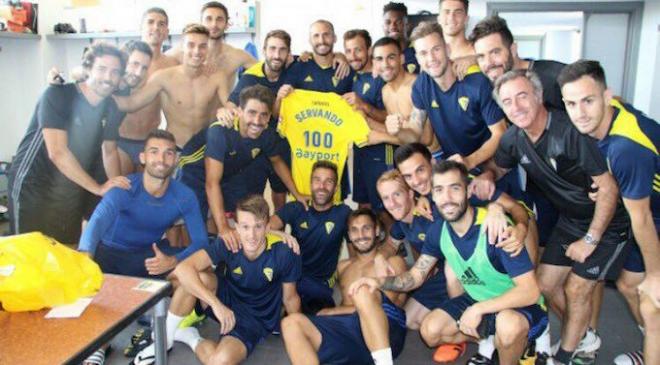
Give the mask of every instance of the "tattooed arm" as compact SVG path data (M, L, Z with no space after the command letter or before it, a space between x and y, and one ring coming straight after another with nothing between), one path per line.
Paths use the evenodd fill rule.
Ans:
M384 278L377 278L363 277L353 282L350 286L348 292L350 296L354 295L361 286L367 286L372 291L378 289L402 292L407 292L417 288L422 285L426 278L437 262L436 258L430 255L422 254L411 269L397 276L391 276Z
M413 107L411 114L407 120L399 114L389 115L386 119L386 126L389 133L397 137L401 142L406 143L419 142L422 137L427 119L427 114L425 110Z

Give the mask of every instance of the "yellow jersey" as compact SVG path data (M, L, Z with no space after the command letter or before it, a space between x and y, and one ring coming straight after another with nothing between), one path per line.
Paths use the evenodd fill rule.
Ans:
M352 109L350 105L337 94L333 93L325 93L297 89L282 100L278 130L281 136L288 139L291 148L292 174L293 180L299 192L306 195L311 195L310 186L311 172L314 163L319 160L326 160L336 164L339 174L335 196L336 203L341 200L340 183L350 146L354 143L359 146L366 144L370 130L363 116Z

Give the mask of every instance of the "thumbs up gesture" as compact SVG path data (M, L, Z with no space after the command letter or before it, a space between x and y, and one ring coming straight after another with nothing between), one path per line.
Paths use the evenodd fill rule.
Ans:
M177 259L173 256L169 256L164 254L158 247L156 243L152 243L152 248L155 254L155 256L145 260L145 267L150 275L159 275L174 269L177 263Z

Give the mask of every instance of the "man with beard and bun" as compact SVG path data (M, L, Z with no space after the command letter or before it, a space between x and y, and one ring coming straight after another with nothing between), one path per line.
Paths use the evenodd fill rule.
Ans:
M404 60L403 64L406 72L417 74L421 71L415 55L415 51L408 39L408 14L406 5L403 3L388 2L383 8L383 31L385 36L395 39L399 43L399 48L402 52L404 56Z
M302 262L302 275L297 284L297 290L301 298L302 312L308 314L314 314L323 308L334 307L333 290L336 279L335 273L342 242L346 233L346 220L351 210L346 204L334 204L333 199L338 181L337 166L331 162L322 160L316 162L313 166L310 184L312 195L310 203L308 207L299 202L288 202L270 218L270 228L274 230L283 230L286 225L290 226L292 235L296 238L300 246Z
M122 116L113 100L108 98L116 89L126 68L124 54L114 46L102 43L95 43L89 47L83 58L82 66L90 76L83 82L49 86L40 98L25 136L20 143L8 175L9 214L12 232L16 234L39 231L65 243L77 242L80 237L81 223L84 215L97 203L92 195L103 196L113 187L130 188L130 182L121 175L117 148L118 130ZM110 179L100 185L94 178L101 161L106 174Z
M403 348L406 333L405 320L405 312L399 307L405 302L405 295L387 291L376 291L365 288L349 292L351 284L363 277L376 275L375 263L379 257L377 248L380 244L379 237L381 228L375 213L368 209L362 208L350 213L347 221L348 237L356 252L356 256L340 261L337 268L339 283L342 295L342 304L335 308L328 308L321 311L315 316L308 317L300 313L287 315L282 321L282 333L289 358L294 365L326 364L326 363L351 365L362 364L391 365ZM405 270L405 263L400 256L393 256L386 261L397 275Z
M428 117L443 151L444 158L460 161L471 169L475 168L492 157L506 128L505 115L490 95L492 88L488 79L479 72L470 73L462 80L458 80L454 71L449 65L450 61L447 54L442 29L437 23L422 22L414 29L411 37L423 72L414 83L412 97L414 106L408 121L401 118L397 121L398 128L396 136L404 142L416 142L420 140Z
M209 31L208 55L204 63L204 67L203 71L206 76L210 76L216 73L220 73L224 79L223 84L226 88L225 92L228 94L232 87L236 82L237 73L240 68L247 69L254 65L258 61L249 54L243 50L233 47L224 41L229 23L228 9L222 3L215 1L211 1L206 3L202 6L200 23L206 27ZM184 63L184 56L185 50L181 47L177 47L167 52L167 55L173 57L181 63Z
M78 250L88 253L97 262L104 273L143 277L170 278L169 274L177 264L198 250L208 246L208 241L204 221L201 216L196 197L190 189L181 183L170 178L177 161L174 136L169 132L161 130L153 130L147 137L144 151L140 153L140 160L145 166L144 172L127 176L132 186L129 190L114 188L107 193L96 208L80 239ZM182 218L191 236L192 244L184 249L173 249L161 239L166 230ZM96 351L85 363L103 363L107 346Z
M621 354L614 361L616 365L633 364L660 364L660 319L660 244L658 240L658 233L660 226L660 158L657 151L660 146L660 128L657 123L630 105L613 99L611 90L607 88L605 73L598 61L581 60L567 66L561 72L558 79L569 116L578 130L598 140L598 145L608 161L608 166L618 183L625 207L630 217L632 232L636 241L616 285L627 300L637 322L645 333L643 358L641 351Z
M519 255L512 257L501 248L488 244L483 229L483 222L486 212L481 208L472 207L468 200L468 173L465 166L455 161L441 161L433 167L433 194L438 210L445 221L431 227L419 258L411 269L401 274L384 278L363 278L354 282L349 289L349 293L357 293L365 288L408 292L420 286L439 260L445 259L448 266L458 277L465 290L464 294L446 301L424 318L420 331L423 340L429 345L470 341L494 335L501 365L517 365L529 341L535 339L547 325L548 319L530 258L524 248Z
M566 364L572 362L573 354L590 354L599 348L601 340L588 327L590 318L593 292L598 282L607 279L616 280L630 248L628 238L629 222L623 206L620 202L616 182L608 170L607 164L595 141L589 137L581 134L571 123L565 112L544 108L541 82L533 72L525 70L511 70L496 80L493 95L504 109L513 124L503 137L494 159L495 170L498 176L519 165L525 169L528 179L534 182L559 212L559 218L541 258L537 274L541 289L562 322L560 349L553 355L555 363ZM593 181L598 187L598 195L594 204L588 194Z

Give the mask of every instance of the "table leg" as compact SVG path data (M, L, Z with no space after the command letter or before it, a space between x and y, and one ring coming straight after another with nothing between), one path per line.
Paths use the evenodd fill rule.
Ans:
M154 314L155 348L155 361L156 365L167 365L166 342L167 344L165 324L167 309L165 299L161 299L155 306Z

